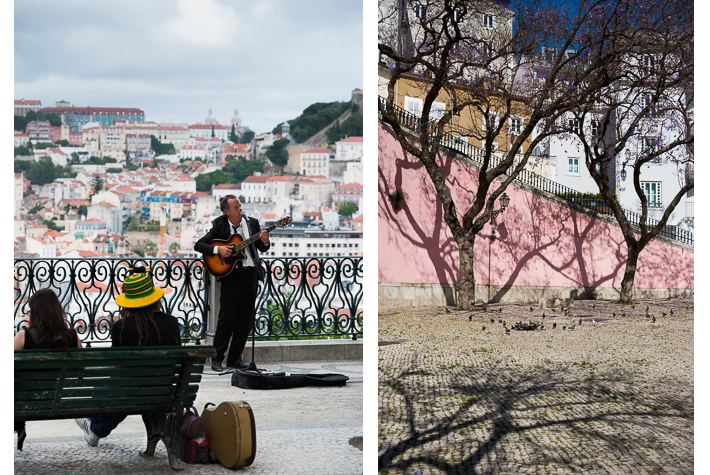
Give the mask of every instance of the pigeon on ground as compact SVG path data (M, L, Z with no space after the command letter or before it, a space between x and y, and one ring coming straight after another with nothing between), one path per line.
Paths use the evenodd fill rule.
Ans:
M556 329L557 325L557 323L555 322L553 322L553 329Z
M562 330L566 330L567 326L566 328L566 325L563 325Z
M674 311L672 308L670 311L670 315L673 316L674 315Z
M646 314L650 313L649 312L649 306L647 306L646 309Z
M472 315L469 316L469 321L472 321Z
M482 330L486 331L484 330L486 330L486 326L484 325L482 325Z
M503 321L503 325L505 328L506 324L506 321Z
M510 330L509 328L505 328L505 332L508 336L510 334Z
M665 317L667 315L666 312L662 312L662 316Z
M635 305L631 305L631 309L635 309Z
M580 327L582 324L582 318L580 318L578 324L579 322Z
M612 313L613 317L616 317L616 313L614 312Z
M597 323L595 319L592 319L592 323L593 325L597 325Z
M626 313L624 311L621 315L622 317L626 317Z
M654 324L656 322L656 318L657 317L653 316L652 321Z
M553 307L552 310L554 312L556 312L557 311L555 307Z
M502 313L502 307L499 308L499 313Z
M547 318L546 317L545 313L543 311L542 318L543 319Z
M499 316L498 323L502 323L502 318L500 317Z
M592 306L593 310L595 308L595 304L593 302Z
M544 330L544 323L541 323L540 325L540 329L543 330Z
M491 323L494 323L495 322L494 318L492 318L490 319Z
M531 305L529 308L530 312L534 311L533 310L533 308Z
M574 330L576 326L575 325L571 325L569 328L569 330Z
M449 309L445 307L446 314L447 313L451 313Z

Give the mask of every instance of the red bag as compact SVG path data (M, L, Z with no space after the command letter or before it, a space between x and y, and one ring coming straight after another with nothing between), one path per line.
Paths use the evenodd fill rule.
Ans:
M203 418L199 417L196 408L193 407L185 410L182 420L178 456L183 461L190 464L205 463L210 463L208 439L208 430L207 425Z

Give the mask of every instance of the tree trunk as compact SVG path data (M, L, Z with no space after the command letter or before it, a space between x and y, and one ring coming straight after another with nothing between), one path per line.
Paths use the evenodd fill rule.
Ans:
M474 263L474 252L473 239L469 240L460 240L463 242L457 242L459 249L459 274L456 289L458 293L458 307L466 309L472 309L475 305L475 286Z
M621 285L620 303L628 304L632 302L634 283L637 266L638 257L640 252L636 246L628 246L628 256L623 279Z

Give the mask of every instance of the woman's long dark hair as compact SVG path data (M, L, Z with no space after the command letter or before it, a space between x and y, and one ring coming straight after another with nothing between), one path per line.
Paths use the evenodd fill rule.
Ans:
M31 296L28 303L29 309L29 329L33 330L33 337L36 341L37 348L58 348L66 350L74 343L75 337L75 332L69 328L64 310L55 292L50 289L40 289Z
M161 340L160 331L153 317L154 313L160 311L161 307L160 299L158 301L146 307L136 308L122 308L120 314L124 322L121 328L120 341L123 346L123 333L129 320L134 320L139 338L138 346L146 346L149 336L149 325L155 329L158 339L159 344Z

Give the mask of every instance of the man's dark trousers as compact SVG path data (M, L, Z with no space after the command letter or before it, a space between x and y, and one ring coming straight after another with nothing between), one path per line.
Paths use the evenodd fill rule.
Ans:
M226 366L234 366L239 358L246 344L255 307L256 294L255 289L255 281L256 277L254 267L236 268L228 276L221 278L220 309L214 340L214 346L218 355L212 360L221 363L229 345L229 350L226 362ZM231 345L228 344L231 336L232 340Z

